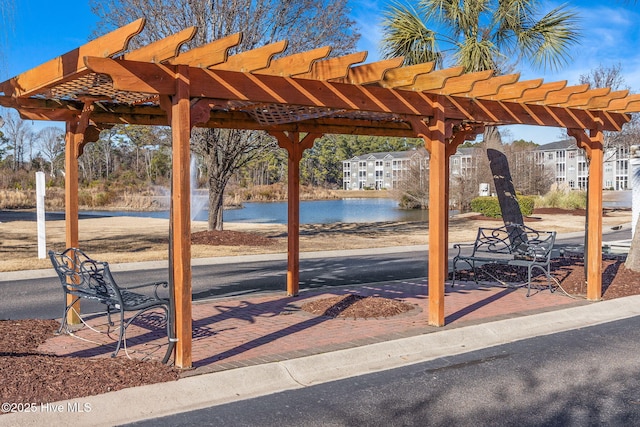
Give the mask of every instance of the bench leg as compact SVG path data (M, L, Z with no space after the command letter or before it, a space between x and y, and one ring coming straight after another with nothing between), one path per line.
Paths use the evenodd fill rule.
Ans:
M66 328L67 332L69 331L68 327L67 318L68 313L73 307L80 298L76 297L72 302L72 303L66 306L65 306L60 326L56 332L58 334L62 334L64 329ZM67 299L67 293L65 293L65 302Z
M119 337L117 345L115 350L112 354L111 357L116 357L117 353L118 353L123 341L125 334L125 332L126 328L131 321L132 320L138 315L136 314L125 326L124 315L124 310L120 309L120 326ZM110 321L110 314L109 316L109 323ZM109 309L108 312L109 314Z
M116 357L126 337L126 330L134 320L144 312L154 309L162 308L164 311L167 324L166 329L167 329L168 347L166 352L162 360L163 365L167 363L172 353L175 346L176 340L173 333L173 326L172 319L169 308L163 305L161 306L148 307L137 312L125 323L124 318L124 310L121 311L120 320L120 330L118 342L115 350L110 357Z
M548 287L551 293L555 292L552 286L552 280L550 272L548 270L549 267L545 268L543 266L537 265L533 265L533 264L528 267L528 281L527 283L528 287L528 291L526 296L528 297L530 296L531 286L531 282L532 270L535 266L536 267L542 270L544 273L547 279Z
M162 358L162 363L165 364L167 363L173 352L177 340L174 335L173 318L169 308L163 306L165 313L167 321L167 326L168 346L167 350L163 359Z

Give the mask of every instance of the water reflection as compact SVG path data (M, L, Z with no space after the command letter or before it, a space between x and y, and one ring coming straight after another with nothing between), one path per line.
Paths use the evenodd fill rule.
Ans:
M403 210L398 208L397 201L390 199L357 199L347 199L312 201L301 201L300 206L300 224L325 224L341 222L354 223L392 221L428 221L428 210ZM274 202L266 203L248 202L242 204L244 208L225 210L223 216L224 221L233 222L243 222L287 224L287 202ZM116 216L129 216L163 218L168 218L168 211L145 212L135 211L82 211L83 215ZM198 212L192 212L192 216L199 221L207 221L207 212L206 207Z

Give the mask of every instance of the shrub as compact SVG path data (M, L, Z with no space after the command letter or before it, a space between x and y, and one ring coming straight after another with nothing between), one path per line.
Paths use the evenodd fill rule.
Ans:
M502 214L499 202L497 197L476 197L471 202L471 207L472 211L480 213L487 217L496 218L501 218ZM520 209L523 216L530 216L533 212L535 202L535 198L530 196L519 196L517 198Z
M535 205L535 197L529 196L518 196L518 203L523 216L530 216L533 212Z
M566 192L557 188L556 190L552 190L543 196L536 199L535 202L536 207L562 208L563 209L585 209L586 207L587 195L585 191L570 191Z
M498 218L502 216L501 210L499 204L497 197L476 197L471 202L471 207L472 211L480 213L488 217L494 218Z

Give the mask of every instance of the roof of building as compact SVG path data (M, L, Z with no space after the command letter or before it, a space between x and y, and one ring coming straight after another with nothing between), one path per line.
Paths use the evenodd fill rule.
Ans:
M411 157L416 154L421 155L425 155L426 150L414 149L403 151L383 152L367 153L356 156L344 161L353 161L373 159L384 159L388 157L394 159L406 159Z
M541 151L550 151L566 149L578 149L575 138L570 138L538 146L534 150Z

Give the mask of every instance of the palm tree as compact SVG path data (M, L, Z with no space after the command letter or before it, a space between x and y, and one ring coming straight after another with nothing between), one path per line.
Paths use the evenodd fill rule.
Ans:
M493 70L498 74L509 71L523 58L536 66L559 68L570 60L568 53L570 47L578 41L579 30L575 13L563 6L557 7L544 15L540 13L538 3L534 0L420 0L417 11L412 5L395 2L384 12L382 47L383 56L387 58L405 56L405 65L434 61L438 67L444 66L445 62L464 67L466 72ZM485 145L493 149L488 151L496 191L506 225L522 224L523 218L516 199L512 181L504 177L511 177L506 157L499 150L501 146L500 136L496 128L487 127L485 133Z
M568 54L570 47L578 42L579 34L577 15L565 6L558 7L545 14L540 11L539 2L532 0L420 0L417 11L412 5L395 2L384 12L382 50L384 57L404 56L406 65L423 62L434 61L439 66L443 66L445 61L464 67L466 72L489 70L505 71L523 58L535 66L556 69L568 63L571 59Z

